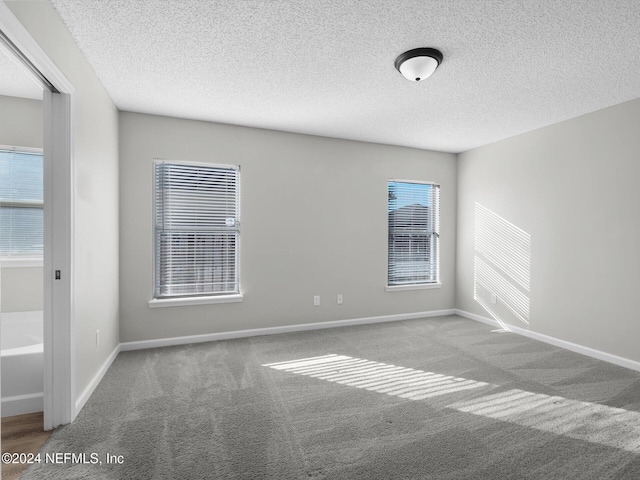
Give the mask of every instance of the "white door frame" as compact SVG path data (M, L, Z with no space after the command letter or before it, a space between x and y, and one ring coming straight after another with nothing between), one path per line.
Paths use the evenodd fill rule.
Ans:
M58 92L54 93L45 90L43 100L44 124L44 263L43 267L44 285L44 429L48 430L73 421L76 415L75 395L74 276L73 226L74 170L73 152L74 148L74 87L14 15L4 2L0 0L0 29L19 51ZM60 279L56 279L56 271L60 271Z

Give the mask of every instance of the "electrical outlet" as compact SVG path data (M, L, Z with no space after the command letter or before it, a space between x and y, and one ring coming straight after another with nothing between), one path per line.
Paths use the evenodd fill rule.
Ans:
M96 330L96 347L99 347L100 345L100 330Z
M341 305L343 302L343 295L341 294L337 294L337 304Z
M493 293L491 295L491 304L497 304L497 295Z
M320 304L320 297L321 296L317 295L315 296L314 297L314 306L319 306Z

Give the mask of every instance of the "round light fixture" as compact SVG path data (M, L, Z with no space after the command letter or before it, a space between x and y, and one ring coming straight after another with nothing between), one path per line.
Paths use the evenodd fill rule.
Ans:
M396 69L406 78L411 81L420 81L431 76L436 69L443 60L443 56L440 51L432 48L416 48L403 53L397 57L394 64Z

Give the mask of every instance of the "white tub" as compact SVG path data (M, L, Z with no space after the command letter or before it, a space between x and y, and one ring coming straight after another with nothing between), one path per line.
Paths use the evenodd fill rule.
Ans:
M2 417L41 411L43 410L43 319L41 311L31 312L1 313L0 318L0 330L1 398L2 404L1 409Z

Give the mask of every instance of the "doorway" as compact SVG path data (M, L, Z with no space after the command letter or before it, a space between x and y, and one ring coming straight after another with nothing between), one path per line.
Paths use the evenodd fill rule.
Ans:
M0 48L32 83L39 85L42 91L43 209L42 229L43 355L44 372L43 377L43 392L44 430L49 430L63 424L70 423L74 417L75 374L72 296L73 289L72 220L72 161L73 87L6 6L4 2L0 2Z

